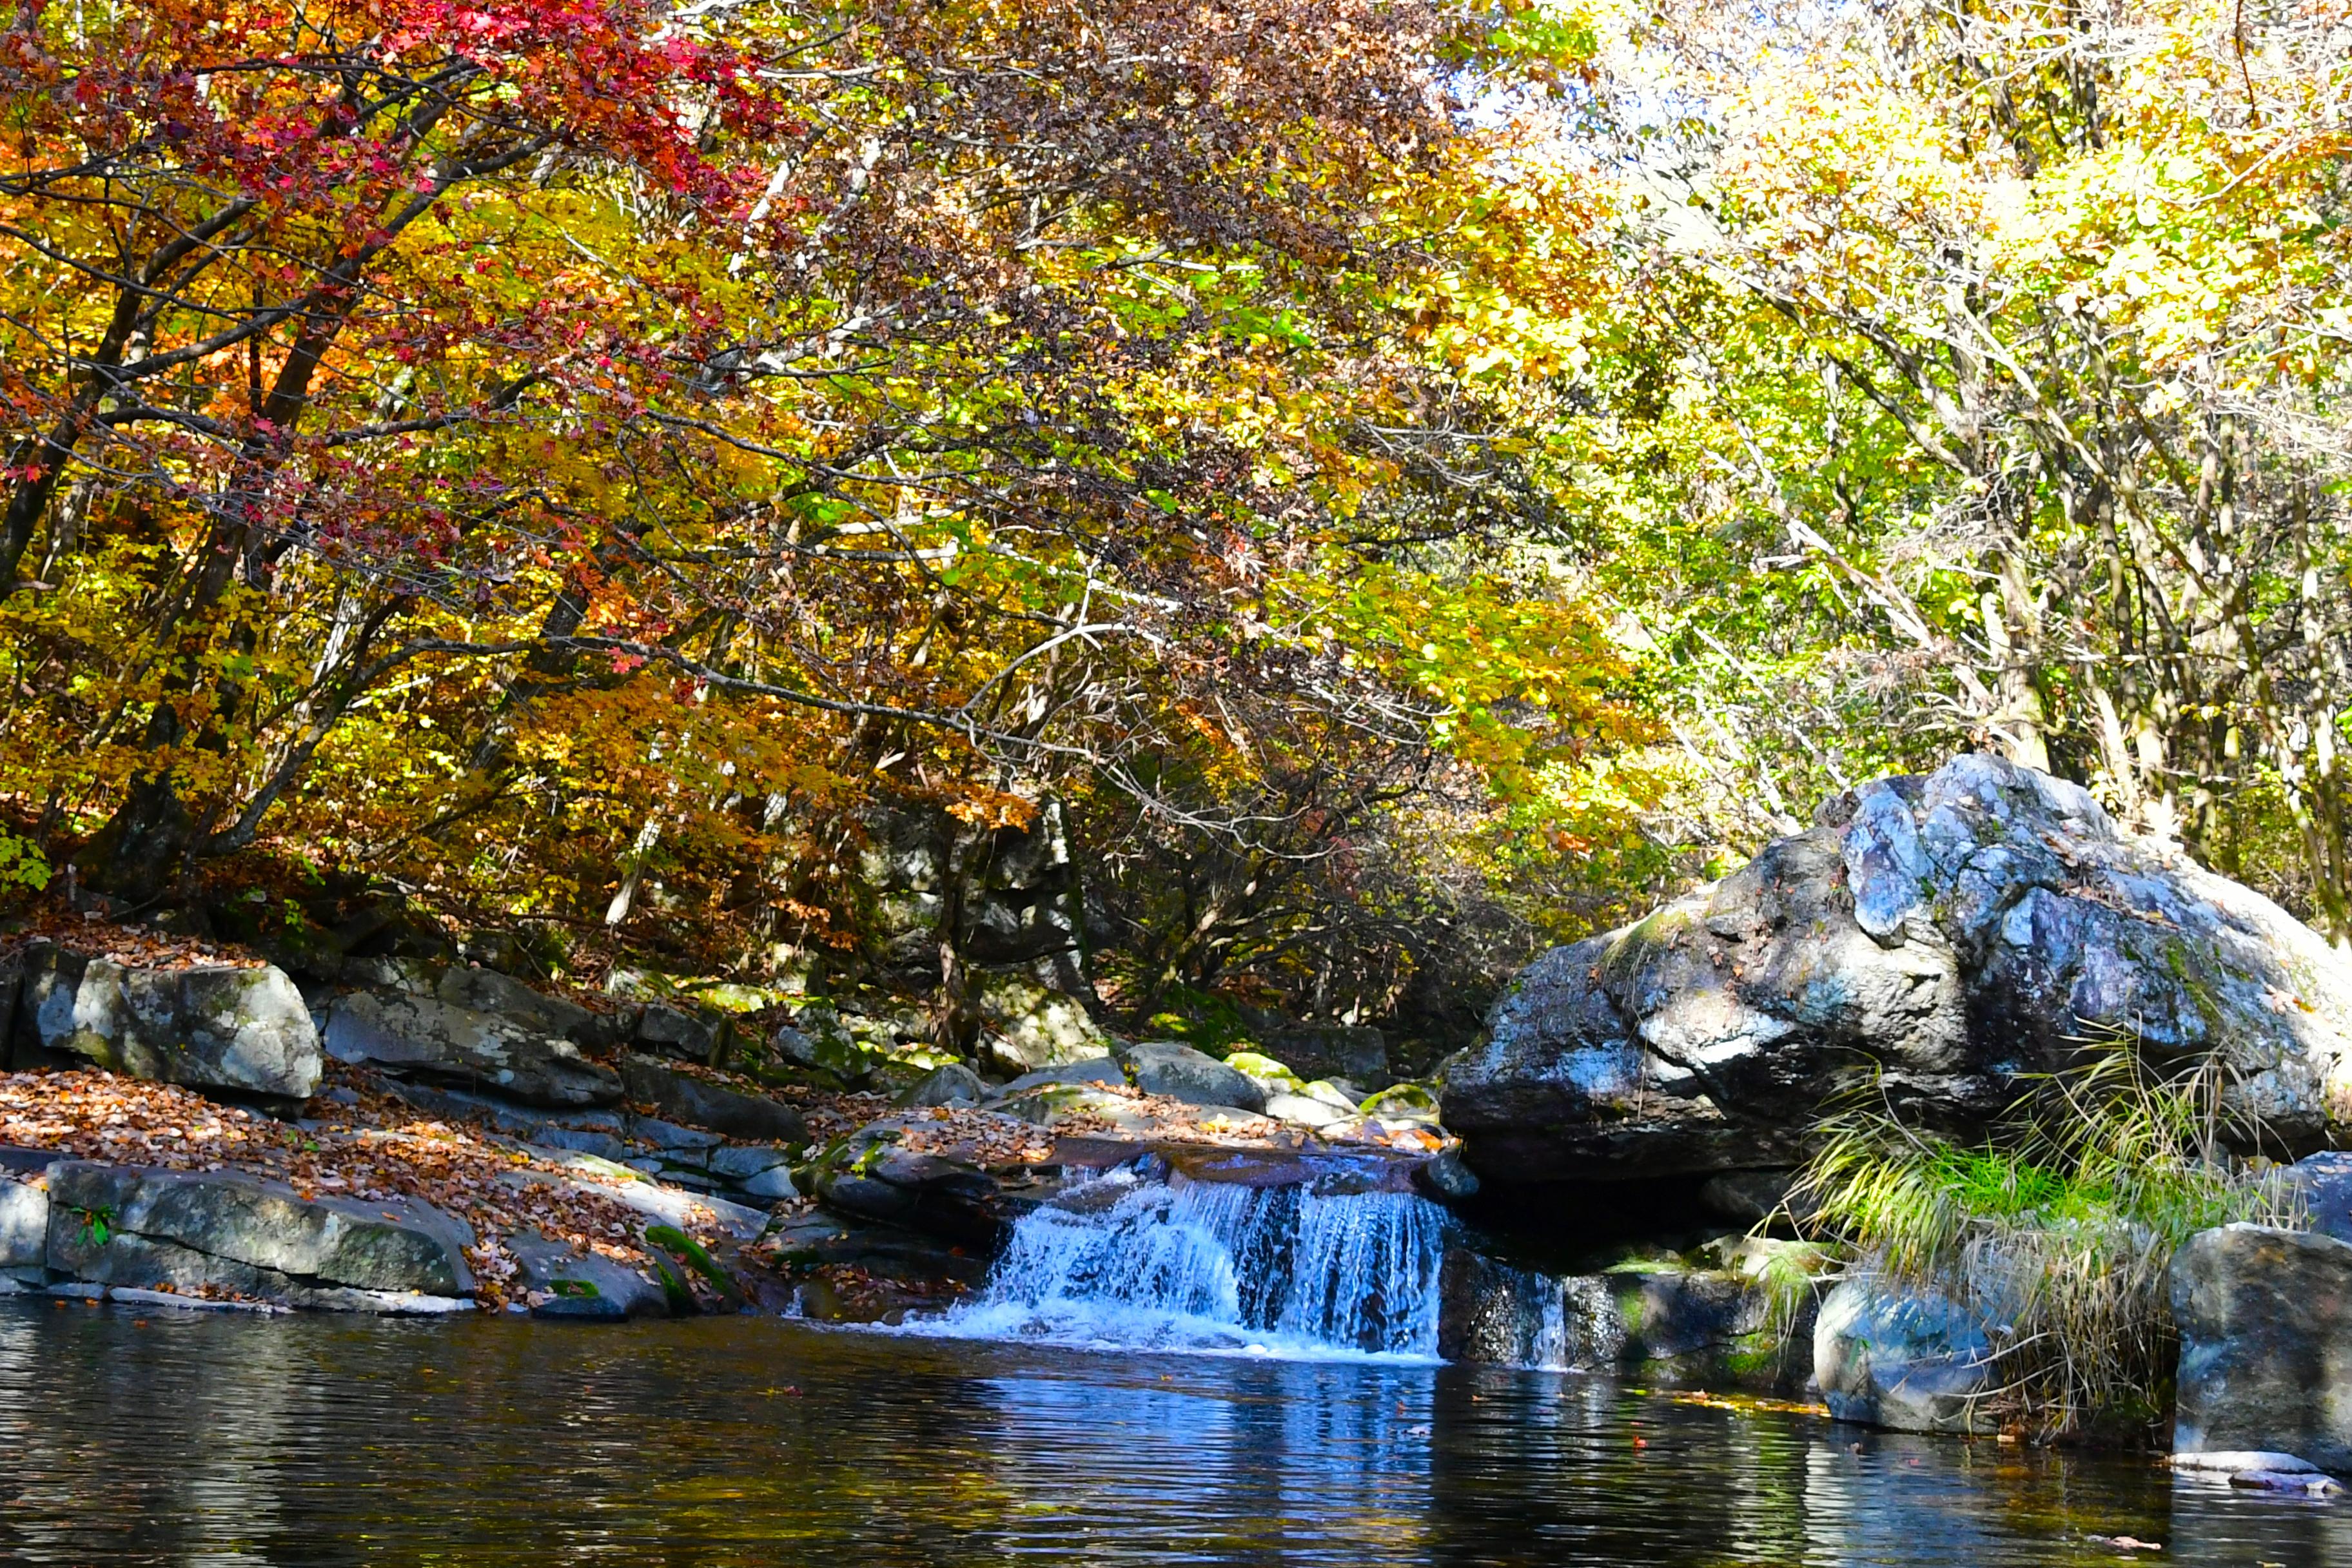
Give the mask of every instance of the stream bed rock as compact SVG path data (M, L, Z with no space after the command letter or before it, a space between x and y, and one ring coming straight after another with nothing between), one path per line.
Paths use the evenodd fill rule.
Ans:
M413 1200L304 1197L285 1184L235 1172L182 1172L61 1160L47 1168L47 1222L44 1262L49 1273L99 1285L194 1293L212 1290L309 1307L381 1311L429 1310L475 1289L463 1250L474 1238L463 1222Z
M1979 1126L2014 1099L2019 1076L2063 1066L2089 1037L2128 1037L2159 1064L2215 1048L2231 1071L2230 1107L2262 1121L2273 1144L2300 1150L2352 1139L2352 963L2267 899L2199 868L2174 846L2125 835L2082 788L1990 756L1967 755L1929 775L1884 779L1832 800L1812 830L1777 841L1732 876L1631 926L1549 952L1526 970L1492 1009L1485 1040L1445 1063L1444 1113L1481 1177L1503 1183L1667 1177L1797 1164L1823 1103L1875 1073L1890 1103L1930 1124L1962 1131Z
M324 1047L339 1061L370 1063L393 1071L492 1092L530 1105L567 1108L609 1105L622 1099L623 1084L614 1070L586 1058L573 1041L526 1028L505 1016L453 1005L432 996L361 991L338 997L330 1013Z
M1986 1324L1965 1306L1922 1289L1891 1289L1877 1280L1859 1278L1843 1280L1831 1290L1820 1308L1813 1336L1813 1371L1829 1410L1837 1419L1906 1431L1990 1434L1996 1427L1986 1401L1997 1380L1993 1346Z
M675 1069L643 1055L632 1055L624 1058L620 1075L628 1098L653 1106L661 1114L733 1138L798 1144L809 1142L806 1123L796 1110L777 1100L729 1089Z
M2352 1245L2333 1236L2235 1223L2197 1234L2176 1255L2169 1273L2172 1307L2181 1341L2177 1385L2175 1451L2268 1450L2293 1454L2336 1474L2352 1474Z

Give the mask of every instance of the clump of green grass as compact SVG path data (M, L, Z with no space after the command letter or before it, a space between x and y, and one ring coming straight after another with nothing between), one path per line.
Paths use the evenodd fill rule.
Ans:
M1845 1249L1847 1272L1873 1274L1893 1287L1928 1289L1973 1310L1990 1326L1998 1373L1988 1407L2004 1427L2040 1439L2150 1433L2169 1411L2178 1343L2166 1277L2174 1252L2197 1231L2241 1220L2294 1226L2305 1224L2294 1192L2231 1153L2225 1131L2250 1147L2260 1129L2232 1128L2225 1118L2223 1064L2210 1057L2168 1075L2148 1068L2126 1040L2086 1041L2079 1066L2039 1079L1981 1142L1960 1142L1908 1126L1880 1096L1832 1117L1790 1204L1816 1235Z

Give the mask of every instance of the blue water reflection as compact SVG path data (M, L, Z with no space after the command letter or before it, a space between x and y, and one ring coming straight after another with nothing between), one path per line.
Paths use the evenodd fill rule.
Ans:
M501 1321L407 1325L320 1318L268 1321L0 1302L0 1561L36 1563L533 1563L787 1564L1146 1563L1374 1565L2114 1563L2127 1555L2098 1536L2163 1542L2165 1563L2352 1563L2352 1506L2176 1489L2151 1462L1869 1433L1800 1415L1706 1407L1591 1379L1465 1368L1087 1352L846 1333L746 1319L572 1331Z

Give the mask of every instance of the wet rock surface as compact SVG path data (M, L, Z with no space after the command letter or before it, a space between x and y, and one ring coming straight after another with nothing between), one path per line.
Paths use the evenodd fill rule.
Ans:
M2174 1441L2176 1451L2270 1450L2295 1455L2326 1470L2352 1474L2352 1245L2333 1236L2239 1223L2197 1234L2175 1255L2170 1276L2172 1309L2181 1339Z
M2124 835L2081 788L1990 756L1967 755L1928 776L1884 779L1831 802L1813 830L1777 841L1732 876L1633 925L1544 955L1495 1005L1486 1039L1444 1065L1444 1116L1482 1177L1506 1182L1657 1177L1799 1163L1808 1125L1838 1092L1875 1073L1891 1104L1920 1121L1961 1131L1979 1125L2014 1099L2018 1076L2057 1067L2099 1032L2133 1035L2158 1062L2215 1048L2230 1068L2231 1109L2260 1118L2278 1142L2306 1149L2352 1131L2352 964L2267 899L2198 868L2173 847Z
M1893 1289L1870 1279L1852 1279L1835 1285L1821 1305L1813 1336L1813 1372L1832 1415L1842 1420L1917 1432L1990 1433L1996 1427L1987 1403L1997 1377L1990 1337L1984 1321L1963 1306L1922 1289Z
M528 1232L508 1238L507 1248L519 1265L533 1318L593 1321L619 1321L639 1317L668 1315L669 1299L662 1287L641 1271L595 1253L582 1251L537 1233Z

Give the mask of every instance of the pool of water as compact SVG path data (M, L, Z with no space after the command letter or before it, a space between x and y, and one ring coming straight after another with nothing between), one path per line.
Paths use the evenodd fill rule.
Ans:
M1437 1365L1112 1353L847 1332L749 1317L574 1330L502 1320L402 1324L323 1317L257 1318L0 1300L0 1561L15 1563L222 1563L1041 1564L1973 1564L2112 1563L2131 1554L2090 1538L2129 1535L2167 1548L2141 1561L2241 1565L2352 1563L2352 1506L2180 1489L2148 1461L1871 1433L1795 1413L1710 1407L1596 1379Z

